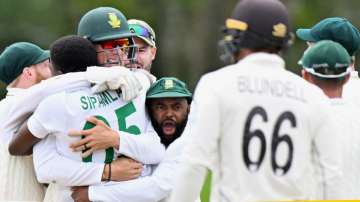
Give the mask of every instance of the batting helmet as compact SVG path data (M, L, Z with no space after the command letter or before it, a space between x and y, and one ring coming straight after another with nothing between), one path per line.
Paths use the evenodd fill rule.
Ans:
M114 8L108 7L99 7L88 12L82 17L78 25L78 35L88 39L94 43L97 42L110 40L122 38L129 38L136 35L130 32L126 17L118 10Z
M102 44L103 50L97 52L98 55L102 55L103 60L98 63L103 66L124 65L124 66L131 65L136 59L136 47L132 38L132 37L137 35L134 33L130 32L126 17L118 10L114 8L108 7L99 7L88 12L82 17L79 23L78 28L78 35L83 37L89 40L95 44ZM124 43L125 44L114 42L119 39L127 39L128 44ZM122 57L122 55L127 55L127 57ZM108 41L107 45L103 44ZM115 57L114 53L117 54Z
M241 48L258 49L258 50L271 48L279 51L289 46L292 38L289 29L289 19L286 7L278 0L245 0L239 2L236 6L231 17L226 20L224 31L225 35L224 39L220 43L224 48L227 55L233 57L233 55L237 54Z

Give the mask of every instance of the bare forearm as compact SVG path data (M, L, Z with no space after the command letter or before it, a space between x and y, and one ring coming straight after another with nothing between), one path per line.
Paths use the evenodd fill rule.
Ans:
M41 139L34 137L28 129L26 124L28 123L26 121L21 127L19 131L15 136L13 140L10 142L9 147L9 153L12 155L21 155L19 156L26 155L30 155L32 154L32 150L34 145L41 140Z

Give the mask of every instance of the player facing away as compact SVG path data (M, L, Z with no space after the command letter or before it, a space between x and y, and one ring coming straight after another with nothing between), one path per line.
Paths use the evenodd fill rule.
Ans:
M200 80L196 88L190 116L192 121L189 125L190 129L182 163L183 167L170 200L172 202L193 201L198 195L208 170L212 171L211 201L221 202L228 201L251 201L268 200L272 201L323 198L340 198L341 192L340 152L338 148L338 131L329 113L329 103L320 89L308 83L300 77L286 70L284 61L278 54L289 45L290 35L287 8L278 0L252 0L250 1L240 1L236 6L231 17L226 20L225 36L223 44L236 63L205 75ZM319 194L317 187L320 183L325 190ZM316 171L319 167L322 179L316 178Z
M350 56L352 61L351 68L352 69L351 76L348 82L344 85L343 94L343 98L359 106L360 106L360 81L358 73L355 69L355 53L359 50L360 46L360 32L348 19L339 17L330 17L322 20L309 29L304 29L304 28L296 30L296 34L301 40L306 41L309 47L313 45L317 42L323 40L331 40L341 44L347 51Z
M336 123L342 127L342 135L340 140L342 149L342 166L344 185L339 189L343 189L346 199L360 199L360 191L358 188L360 185L360 173L357 171L360 166L360 161L357 155L360 151L359 143L360 145L360 120L358 117L360 110L357 105L348 100L342 98L343 88L346 83L349 79L351 71L351 59L345 48L340 45L339 43L328 40L318 42L309 48L301 59L303 68L302 73L303 78L322 89L329 98L331 104L333 115L336 119Z

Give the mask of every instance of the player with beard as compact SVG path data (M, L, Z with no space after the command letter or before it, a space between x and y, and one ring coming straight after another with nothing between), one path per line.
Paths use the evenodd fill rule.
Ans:
M185 83L173 77L164 77L159 80L148 90L147 95L147 100L146 102L150 117L154 128L160 137L163 144L167 147L176 139L182 134L186 125L187 121L188 114L190 110L191 98L191 93L187 89Z
M130 33L131 32L135 34L134 38L133 36L134 43L135 43L137 47L136 55L136 59L133 63L129 63L125 66L130 66L136 68L143 69L150 72L151 70L153 60L155 59L157 50L155 38L155 33L154 31L149 24L144 21L136 19L129 19L128 21Z
M152 123L156 131L160 137L163 144L167 147L164 159L157 166L152 175L132 180L124 181L116 184L105 186L89 186L88 191L95 194L91 200L100 201L123 201L120 199L131 199L132 202L164 202L168 200L168 197L174 186L181 156L181 153L186 143L185 138L187 129L185 127L190 109L190 104L192 100L192 95L187 88L185 83L173 77L165 77L160 79L151 86L146 95L146 106L151 118ZM87 192L74 191L74 196L76 195L77 201L87 201ZM112 130L103 131L103 138L108 140Z

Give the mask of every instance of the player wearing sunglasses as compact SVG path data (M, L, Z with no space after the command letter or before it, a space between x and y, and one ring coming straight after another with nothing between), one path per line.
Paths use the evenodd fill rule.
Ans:
M97 53L98 61L100 66L106 66L106 67L119 65L124 66L128 66L134 63L135 57L136 47L132 38L135 34L130 32L129 29L126 18L122 13L115 9L111 8L102 8L100 9L95 9L89 12L83 16L79 24L78 29L78 35L86 38L92 42L95 46Z
M151 27L145 22L141 20L133 19L129 19L128 22L129 27L130 31L136 35L133 39L137 47L136 55L136 59L132 66L135 68L144 69L150 72L152 64L152 62L155 58L157 49L156 47L155 38L155 33Z
M147 175L150 168L147 164L156 164L161 160L164 149L157 134L152 129L150 121L145 113L145 98L146 86L143 86L143 90L136 100L129 102L112 96L112 103L116 104L119 110L115 109L111 112L101 108L96 104L98 110L97 114L89 115L94 117L99 115L106 118L101 121L93 119L95 125L94 129L103 127L102 123L110 123L115 130L110 131L117 136L115 140L120 139L121 132L121 143L135 146L131 153L137 150L140 158L128 154L124 154L140 162L134 162L134 160L128 159L126 164L130 165L139 164L126 170L132 171L136 170L135 174L128 179L137 178L141 173ZM108 7L101 7L92 10L85 14L80 21L78 29L78 35L91 41L95 48L98 65L109 67L130 64L134 58L135 52L135 47L132 38L134 34L130 32L125 16L116 9ZM59 185L55 194L56 198L60 199L71 200L68 186L75 186L93 184L99 184L102 179L101 175L107 172L107 181L116 181L114 165L110 163L106 166L100 166L97 170L95 174L86 175L83 173L95 171L93 169L86 169L79 173L83 176L92 176L91 178L98 178L93 182L89 183L84 181L80 183L73 183L73 180L78 180L79 178L71 176L71 173L66 171L67 167L72 172L78 169L82 169L80 165L89 166L89 163L75 166L67 166L63 169L56 169L60 172L56 174L49 171L53 164L53 158L38 158L47 162L37 161L42 168L36 169L38 177L43 182L47 181L47 183L54 181ZM73 97L74 93L84 93L90 96L97 96L86 87L72 91L59 93L54 95L55 96L62 94L68 98ZM155 154L159 158L154 162L144 162L140 159L144 156L147 160L148 154L151 155ZM55 115L54 110L44 110L52 113L45 113L46 114L53 117L62 117L70 121L70 117ZM77 104L68 102L71 99L64 99L60 106L74 106ZM83 123L78 124L73 118L70 122L81 127L78 129L90 129L83 126ZM112 160L117 160L115 153L105 152L105 156L109 154ZM75 113L77 118L87 123L84 117L79 113ZM82 150L91 149L91 144L84 143ZM41 121L38 123L47 125L51 120L44 117L47 121ZM128 146L119 144L119 149L124 150ZM37 108L34 113L39 115L41 108ZM160 152L153 152L153 148L158 148ZM65 114L67 110L62 110L57 111ZM130 124L129 119L134 120L134 124ZM146 83L146 79L143 74L143 83ZM46 104L39 104L39 106L51 106ZM45 150L38 149L43 155ZM68 132L62 133L66 138ZM79 159L80 155L72 155ZM64 165L62 161L58 161L54 163L60 163ZM40 103L44 103L48 100L47 98ZM117 103L122 100L124 105ZM137 149L140 143L142 149ZM71 59L64 57L64 61ZM110 69L119 69L119 67L114 67ZM82 179L87 180L91 177L87 177ZM102 153L107 150L100 149ZM53 142L50 146L57 145ZM86 108L94 112L92 108ZM137 113L140 117L134 117ZM61 122L57 119L57 125ZM149 147L152 151L146 151ZM75 162L81 164L81 160ZM105 105L109 107L108 101ZM126 169L123 165L121 169ZM62 50L71 50L69 49L59 49ZM95 76L101 77L101 74ZM39 134L38 131L33 134ZM48 130L46 133L51 134ZM125 141L127 137L129 141ZM141 165L146 163L146 166ZM95 102L100 103L100 101Z

